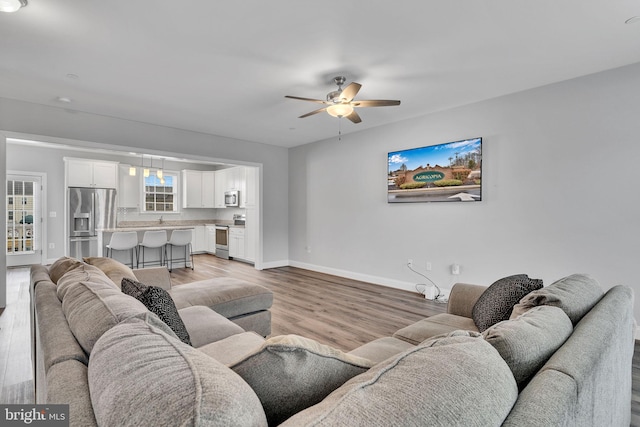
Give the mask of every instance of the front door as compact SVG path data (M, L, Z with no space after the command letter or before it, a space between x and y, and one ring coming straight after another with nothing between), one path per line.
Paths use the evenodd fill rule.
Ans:
M42 245L43 241L42 234L42 176L32 175L13 174L9 173L7 177L7 194L6 207L7 229L7 267L42 263Z

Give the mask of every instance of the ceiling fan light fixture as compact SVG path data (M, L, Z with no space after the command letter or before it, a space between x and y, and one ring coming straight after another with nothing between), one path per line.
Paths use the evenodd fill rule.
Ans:
M336 104L330 106L326 108L327 113L331 116L341 118L349 115L354 111L353 107L349 104Z
M0 0L0 11L3 12L9 12L9 13L18 11L21 8L26 6L27 4L27 0Z

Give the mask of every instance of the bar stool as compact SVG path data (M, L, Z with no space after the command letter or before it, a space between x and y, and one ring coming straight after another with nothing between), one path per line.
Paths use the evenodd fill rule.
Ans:
M189 257L191 262L191 269L194 270L194 265L191 240L192 242L192 230L174 230L171 234L170 240L167 243L169 248L168 267L169 271L172 271L173 261L184 261L186 269ZM184 247L184 258L173 259L173 247Z
M138 250L138 239L137 232L133 231L126 232L116 232L112 233L109 243L106 245L107 251L107 257L112 258L112 254L113 250L120 251L127 250L131 250L131 268L136 268L137 268ZM136 266L134 267L134 255L133 257L134 249L136 254Z
M142 268L144 268L145 262L145 248L160 248L160 256L159 263L161 266L164 265L163 254L164 251L164 258L166 258L166 254L167 234L166 230L162 230L158 231L145 231L142 240L139 244L138 258L142 253ZM138 260L138 266L139 264L139 258ZM157 261L151 261L154 263Z

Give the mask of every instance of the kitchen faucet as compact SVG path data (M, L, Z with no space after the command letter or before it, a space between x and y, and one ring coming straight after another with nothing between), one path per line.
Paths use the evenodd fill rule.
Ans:
M159 223L162 224L163 224L163 216L161 215L159 219Z

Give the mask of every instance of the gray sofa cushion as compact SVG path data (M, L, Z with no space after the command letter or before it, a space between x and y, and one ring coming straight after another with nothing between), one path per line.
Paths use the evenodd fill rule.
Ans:
M313 340L294 335L271 337L254 353L229 366L249 384L259 397L268 419L269 425L277 425L299 411L317 403L349 379L368 370L373 365L371 361L344 353L328 346L320 344Z
M419 426L498 426L505 419L518 396L517 385L509 368L494 348L483 339L464 336L455 336L431 341L401 354L375 366L365 373L353 378L318 404L299 413L287 420L282 426L364 426L368 427Z
M383 337L365 344L349 352L348 354L370 360L375 363L378 363L407 350L414 347L414 345L394 337Z
M565 313L559 308L551 306L540 306L532 309L515 319L500 322L483 332L483 336L500 354L511 369L521 391L531 378L567 339L573 331L572 323Z
M228 337L235 334L239 334L245 332L242 328L228 319L209 308L204 306L193 306L177 310L189 334L192 346L197 348L205 345Z
M76 360L85 365L89 364L87 355L80 346L70 330L61 306L62 305L56 294L56 285L50 282L43 282L38 285L34 292L35 302L35 308L37 315L37 323L45 371L46 373L52 365L69 360Z
M195 305L201 305L209 307L225 317L230 318L245 314L269 309L273 302L273 294L269 289L243 280L226 277L212 279L173 286L170 293L178 309Z
M254 332L243 332L243 333L232 335L218 341L212 342L197 349L227 366L234 364L241 360L245 359L247 355L252 354L259 350L265 341L263 337Z
M80 267L84 265L83 261L79 260L75 258L67 257L61 257L52 264L49 268L49 276L51 281L55 284L57 284L59 280L63 276L68 272Z
M89 363L88 375L91 398L98 425L113 426L192 426L267 426L266 419L258 397L238 375L217 361L166 333L166 325L149 313L145 320L133 318L123 322L106 332L96 344Z
M79 361L73 360L67 360L51 367L46 376L47 387L46 400L47 404L65 404L69 405L69 427L86 427L97 426L90 398L87 374L87 366Z
M542 280L536 279L531 279L525 274L518 274L499 279L486 289L480 296L473 307L472 316L474 322L480 332L501 321L509 319L514 306L526 295L531 292L542 287Z
M533 292L523 297L520 301L513 309L511 318L515 318L530 308L541 305L550 305L558 307L564 310L574 325L601 299L604 293L598 282L590 276L585 274L574 274L559 280L548 286Z
M129 267L114 259L105 257L86 257L82 259L88 264L98 267L106 276L110 278L117 287L120 287L123 278L127 278L133 280L137 280L137 279L133 272Z
M167 324L181 341L188 345L192 345L189 333L186 328L171 297L166 290L159 287L146 285L135 280L126 277L122 279L121 286L122 292L133 297L144 304L150 311L158 316L163 322Z
M145 306L134 298L124 294L96 267L86 266L84 271L76 270L68 273L59 280L57 290L58 298L62 299L62 308L70 328L79 344L87 354L91 353L93 346L102 334L121 321L130 317L145 315L148 311ZM86 267L95 268L98 272L90 271Z
M395 332L392 337L400 339L412 344L416 345L432 337L452 332L458 330L463 330L478 331L473 319L453 314L445 313L441 313L436 315L420 320Z

